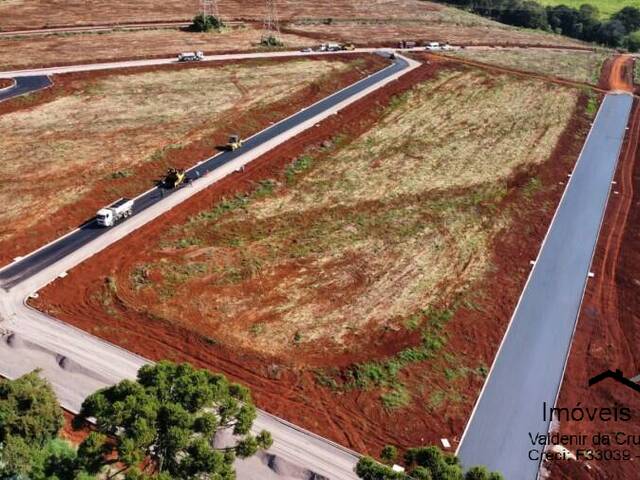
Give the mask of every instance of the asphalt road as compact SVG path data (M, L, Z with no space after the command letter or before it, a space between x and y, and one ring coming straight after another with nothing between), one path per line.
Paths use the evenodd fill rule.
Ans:
M216 155L193 167L188 173L193 180L190 185L162 194L160 189L153 188L136 198L133 217L111 228L97 228L92 221L58 240L0 270L0 326L0 376L14 378L39 367L43 376L50 381L62 405L72 412L78 411L83 399L98 388L113 384L122 379L135 377L137 370L147 360L29 307L25 303L26 297L54 280L60 273L68 271L73 280L73 267L203 190L291 138L397 78L420 65L415 61L399 57L392 65L350 86L249 138L241 149ZM254 426L255 430L266 428L273 434L274 444L269 450L247 460L238 460L236 464L238 478L260 480L319 479L352 480L356 478L353 471L358 454L260 410Z
M390 66L340 91L264 130L246 140L242 147L234 151L221 152L187 171L188 178L194 180L225 165L249 151L257 148L294 127L381 81L406 69L410 65L402 58L398 56ZM106 232L105 228L98 226L94 220L90 220L71 234L65 236L24 258L0 270L0 285L6 289L10 288L55 262ZM148 191L135 199L133 211L134 216L167 197L174 194L176 190L168 190L159 186ZM186 185L180 188L190 188Z
M52 85L52 83L48 76L44 75L35 75L37 76L21 77L15 78L16 84L12 87L0 91L0 102L18 96L48 87Z
M483 464L504 474L507 480L534 480L539 472L539 451L529 458L530 450L542 448L532 445L528 435L545 434L549 429L549 421L543 419L543 401L550 407L554 406L560 387L591 263L633 100L629 94L610 94L605 97L556 213L515 311L488 378L462 439L458 452L462 462L467 467Z
M0 78L9 78L28 77L38 75L47 75L126 68L178 64L177 55L167 58L136 60L121 60L103 63L96 63L39 68L8 71L0 71ZM285 58L324 55L349 55L355 53L371 53L381 49L375 48L358 48L352 51L323 52L317 51L308 52L296 51L257 52L230 54L206 55L200 63L235 60ZM415 51L424 51L424 48L416 48Z

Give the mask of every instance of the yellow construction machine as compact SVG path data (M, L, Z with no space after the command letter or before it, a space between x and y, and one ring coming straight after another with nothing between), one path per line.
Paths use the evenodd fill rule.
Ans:
M226 146L227 151L228 150L233 151L239 148L243 145L243 141L240 137L239 135L235 134L229 136L229 140Z
M186 179L186 173L183 169L169 168L165 177L163 183L166 188L172 189L177 187L184 183Z

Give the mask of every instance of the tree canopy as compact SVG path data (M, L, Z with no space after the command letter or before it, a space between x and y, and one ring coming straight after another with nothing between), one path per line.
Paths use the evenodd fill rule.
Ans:
M210 15L204 15L202 12L194 17L191 27L192 30L198 32L203 32L218 31L224 27L224 23L218 18L214 16Z
M389 466L380 463L370 457L362 457L356 467L356 473L362 480L503 480L502 475L496 472L491 472L482 466L476 466L464 473L457 457L444 453L435 446L409 448L404 455L404 462L406 466L406 473L392 470ZM395 457L396 449L388 446L383 449L382 456L384 461L390 463L391 458Z
M83 403L80 418L94 417L98 431L87 438L80 446L79 455L87 471L96 472L105 465L119 464L130 479L144 478L148 474L167 475L173 479L214 478L222 480L235 478L233 463L236 457L250 457L260 449L268 448L272 442L270 434L264 431L255 436L249 433L257 413L248 389L235 383L231 383L222 375L195 369L189 364L160 363L141 367L136 381L125 380L112 387L101 390L88 397ZM216 441L216 433L228 434L223 445ZM107 436L115 440L108 443Z
M535 0L441 0L503 23L521 27L540 29L550 31L578 39L602 44L612 47L626 47L633 51L638 50L632 34L640 29L640 9L630 6L621 9L608 20L600 20L597 7L587 3L581 5L578 9L564 5L549 6L545 7Z
M0 478L7 478L37 480L74 480L81 472L75 466L75 452L71 446L56 436L64 423L63 415L50 384L39 376L37 370L12 381L8 380L0 381Z

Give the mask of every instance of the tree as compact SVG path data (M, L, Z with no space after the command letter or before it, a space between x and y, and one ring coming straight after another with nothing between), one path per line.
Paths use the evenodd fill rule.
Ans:
M453 455L444 453L438 448L434 446L423 447L411 448L407 450L404 457L407 473L394 471L389 467L380 463L369 457L362 457L356 467L355 471L359 478L366 480L504 480L501 474L494 472L489 472L484 466L472 467L465 475L457 457Z
M33 371L13 381L0 381L0 443L5 443L9 437L18 437L31 445L43 446L46 442L57 435L64 422L64 418L53 391L49 383L38 375L38 371Z
M205 16L202 12L194 17L193 22L192 20L191 30L198 32L209 32L213 30L219 31L224 27L224 23L218 18L214 16L210 15Z
M635 31L628 35L625 40L625 44L627 49L632 52L636 52L640 51L640 31Z
M623 8L611 17L613 18L611 19L620 21L624 26L627 32L632 32L640 28L640 9L633 7L629 6Z
M195 369L191 365L161 362L155 365L144 365L138 372L137 381L124 380L115 386L100 390L86 399L82 406L80 418L95 417L98 432L115 439L108 444L103 437L88 437L79 448L80 461L92 471L99 465L123 465L122 472L127 472L128 478L147 478L148 473L168 475L174 479L208 478L231 479L235 476L233 465L236 456L244 458L270 446L273 441L267 431L254 436L249 432L257 413L247 388L230 382L222 375ZM217 433L227 434L229 439L222 447L213 442ZM134 470L141 465L142 471Z
M387 464L391 464L395 462L396 458L397 458L398 452L396 447L392 445L386 445L382 450L381 454L381 458L383 462Z
M595 34L594 40L613 47L621 47L626 36L627 32L623 24L618 20L611 20L600 25Z

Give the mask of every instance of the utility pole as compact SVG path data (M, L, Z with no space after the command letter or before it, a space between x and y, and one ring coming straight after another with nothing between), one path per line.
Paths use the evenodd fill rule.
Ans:
M277 46L282 45L277 11L277 0L266 0L266 12L263 24L263 32L261 42L263 45L272 46Z

